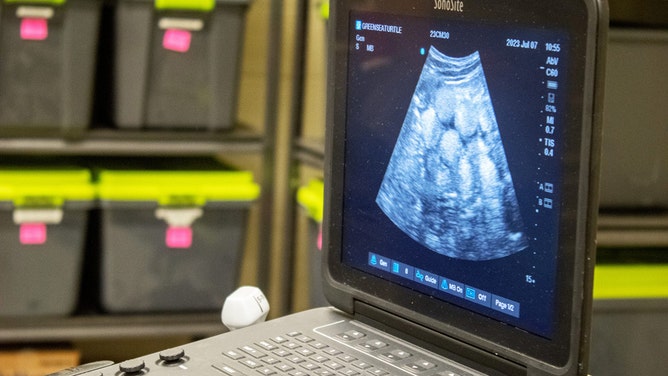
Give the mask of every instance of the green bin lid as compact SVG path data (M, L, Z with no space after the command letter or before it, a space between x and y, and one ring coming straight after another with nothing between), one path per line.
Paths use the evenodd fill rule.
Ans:
M298 189L297 196L297 200L300 205L305 208L308 214L311 218L321 224L323 217L324 195L324 182L316 179L311 181L305 186Z
M47 5L51 5L58 6L62 5L67 1L65 0L2 0L6 3L13 4L11 3L18 4L16 3L22 4L26 4Z
M212 11L215 7L216 0L155 0L155 8L159 10L191 10L195 11L208 12Z
M668 298L668 265L664 264L603 264L595 266L594 299L643 299Z
M91 181L91 173L84 169L28 169L22 170L6 169L0 171L0 200L13 202L15 206L30 206L39 205L60 206L66 201L89 201L95 199L95 191Z
M254 182L252 173L247 171L161 171L139 170L104 170L99 173L97 187L100 199L112 201L156 201L161 205L193 205L202 206L209 201L253 201L260 195L260 186Z
M330 11L330 7L329 0L324 0L321 5L320 8L320 14L323 19L327 20L329 19Z

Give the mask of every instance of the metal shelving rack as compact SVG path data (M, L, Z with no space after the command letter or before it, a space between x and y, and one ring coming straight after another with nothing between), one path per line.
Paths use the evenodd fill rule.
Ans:
M208 132L151 130L133 131L94 127L75 135L60 136L56 135L40 136L11 135L0 137L0 156L98 156L102 157L183 156L216 156L241 153L260 156L262 160L260 211L258 223L259 228L271 228L273 224L274 179L276 143L276 130L279 82L279 70L281 55L280 34L273 31L281 25L283 0L272 0L270 4L268 41L265 113L263 133L259 134L241 125L230 131ZM200 338L220 333L226 330L220 321L220 314L210 313L138 314L115 315L96 312L84 313L66 317L46 317L2 318L0 322L0 345L69 342L83 339L108 340L154 337L185 336ZM267 291L270 266L271 240L267 231L259 231L257 281L258 286Z
M0 327L0 343L27 344L50 342L66 342L80 340L90 340L132 338L141 338L179 336L206 337L225 331L221 323L219 314L201 314L122 315L84 315L61 318L17 319L4 319Z
M165 131L133 131L106 129L93 129L75 137L58 138L54 137L6 137L0 138L0 154L23 155L70 155L87 156L92 155L117 156L189 155L187 156L208 155L216 153L261 152L265 147L264 136L242 127L240 129L223 133L200 132L190 131L185 132Z
M300 170L304 165L322 171L324 167L325 151L324 139L309 138L304 136L305 120L305 101L307 93L306 85L309 50L308 42L313 36L311 26L311 13L323 3L318 0L297 0L292 10L295 14L293 30L294 30L293 50L291 54L294 77L289 91L290 103L287 131L288 142L286 154L287 174L287 187L280 198L286 205L284 210L276 216L277 223L282 223L283 234L280 245L281 255L278 261L283 274L292 277L287 286L299 286L297 264L300 264L296 232L298 228L299 209L296 202L296 193L299 187L301 177ZM304 289L297 288L293 290L289 288L280 290L280 298L286 308L286 313L304 308L295 306L296 294L304 293Z
M152 156L206 156L235 153L272 154L274 140L242 129L227 133L165 132L137 131L93 130L75 139L18 137L14 138L0 138L0 155L27 156L113 156L129 157ZM217 334L225 330L218 314L204 313L113 315L94 312L77 314L67 317L44 317L8 318L0 319L0 343L27 343L66 342L83 339L104 339L162 337L188 335L194 337L203 337ZM265 173L261 182L263 195L260 200L261 212L270 212L273 179ZM266 248L269 240L261 239L258 254L265 255L271 252ZM271 226L271 215L262 215L262 226ZM268 265L257 263L258 270L268 270ZM259 256L258 260L268 260L268 256ZM263 155L264 161L272 161L267 157ZM271 171L270 165L265 170Z
M625 247L648 248L663 248L668 247L668 213L649 215L635 215L613 214L604 213L600 215L598 223L598 243L599 247Z

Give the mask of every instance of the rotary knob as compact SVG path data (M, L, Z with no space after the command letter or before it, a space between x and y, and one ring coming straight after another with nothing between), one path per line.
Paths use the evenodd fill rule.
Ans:
M185 355L185 351L183 349L179 348L173 348L175 349L171 349L165 350L159 353L159 356L162 361L169 363L177 362L181 360L182 360Z
M129 360L131 361L126 361L120 364L119 367L120 371L126 374L135 374L143 371L145 367L145 363L141 360Z

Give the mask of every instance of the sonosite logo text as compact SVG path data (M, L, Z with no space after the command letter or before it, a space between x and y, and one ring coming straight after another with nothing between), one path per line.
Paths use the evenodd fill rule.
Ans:
M439 10L449 11L456 12L463 12L464 3L460 0L434 0L434 9Z

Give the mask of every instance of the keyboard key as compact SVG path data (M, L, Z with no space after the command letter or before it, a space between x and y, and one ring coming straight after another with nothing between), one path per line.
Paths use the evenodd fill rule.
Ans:
M327 354L327 355L334 356L341 354L343 352L333 347L329 347L331 348L326 348L322 351Z
M368 373L374 376L384 376L389 374L389 372L379 368L374 368L367 370Z
M350 330L343 333L341 333L337 336L346 341L351 341L363 338L367 335L363 333L356 330Z
M364 370L368 369L372 367L372 364L369 363L361 360L357 360L352 362L352 364L356 367Z
M305 361L306 360L302 357L298 355L292 355L287 357L287 359L293 363L297 364Z
M315 340L309 336L301 335L295 338L302 343L307 343L312 342Z
M355 376L359 375L359 372L353 369L346 369L339 371L339 373L345 376Z
M277 373L276 370L266 367L264 367L259 369L256 371L263 375L268 376L273 375Z
M329 347L328 345L321 342L316 342L318 341L310 343L310 346L318 350L320 350L325 349Z
M262 358L262 361L266 364L272 365L280 362L281 361L277 358L269 356L269 357Z
M406 364L402 367L414 373L420 373L425 371L427 370L413 363L408 363L410 364Z
M343 354L337 357L341 360L348 363L354 361L358 359L354 357L351 355L347 354Z
M224 363L217 363L212 365L212 367L230 376L242 376L245 374L240 371L232 367L231 367Z
M287 342L283 344L284 347L290 349L295 349L300 347L302 346L298 343L294 342Z
M276 343L279 344L290 341L288 339L282 336L276 336L271 339L271 340Z
M412 354L406 351L400 349L396 349L389 352L381 354L382 357L387 359L388 360L392 361L396 361L408 358L408 357L412 356Z
M240 363L252 369L258 368L262 366L262 364L254 360L250 359L243 359L245 360L241 360Z
M436 367L436 364L427 360L423 359L420 359L415 362L415 364L416 364L427 370L432 369Z
M295 351L295 352L303 356L307 357L315 354L315 351L311 350L307 348L300 348L296 350Z
M276 356L282 357L286 357L292 354L290 351L283 349L278 349L273 352Z
M241 348L240 349L240 350L249 355L255 358L260 358L266 356L266 354L251 346L246 345Z
M244 356L244 355L238 351L234 350L229 350L223 353L223 354L229 358L233 360L238 360L245 357Z
M288 372L294 370L294 367L286 363L281 363L275 366L276 368L277 369L282 372Z
M404 368L410 370L411 372L420 373L435 368L436 366L435 364L428 361L422 360L421 361L415 362L410 363L403 365Z
M344 366L342 363L341 363L334 361L329 361L324 363L325 366L333 370L338 370L345 367Z
M320 368L320 366L316 363L310 362L306 362L300 365L306 370L311 371Z
M258 346L267 351L272 351L279 347L267 341L261 341L257 343L257 347Z
M310 359L318 363L322 363L329 360L329 358L322 355L317 354L312 356L311 355Z
M335 375L334 371L332 371L325 369L317 369L312 371L314 375L323 376L331 376Z
M387 346L388 345L384 342L376 339L374 340L370 340L366 342L359 345L361 348L367 351L374 351L378 350Z

